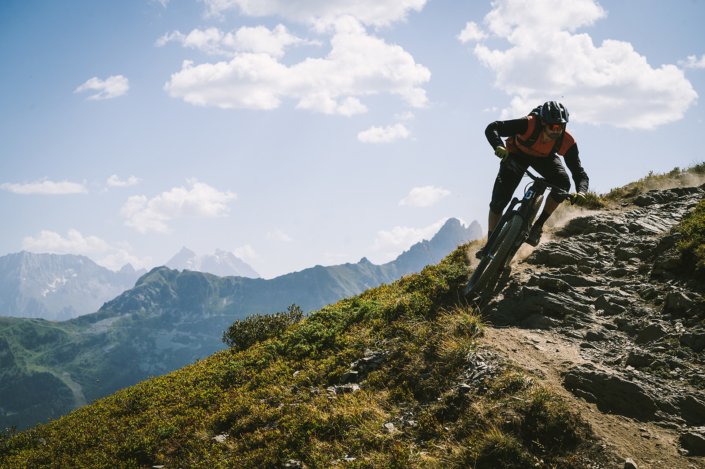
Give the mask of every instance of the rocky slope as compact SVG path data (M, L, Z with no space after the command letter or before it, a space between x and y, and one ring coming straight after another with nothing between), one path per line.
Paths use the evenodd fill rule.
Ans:
M479 302L483 311L495 326L506 326L496 333L500 346L520 362L533 360L544 372L561 377L557 381L581 402L591 403L589 411L601 415L592 422L604 436L606 445L615 445L623 452L638 451L642 454L623 454L632 457L643 467L703 467L704 459L695 456L705 454L705 339L705 301L705 280L694 277L675 250L679 235L671 229L693 210L703 198L705 186L651 191L599 213L577 217L552 232L552 238L538 247L522 262L517 263ZM629 424L638 437L615 441L614 427Z
M106 302L133 286L137 280L146 270L135 271L129 263L117 273L98 265L85 256L48 254L37 254L23 251L0 257L0 316L34 318L41 318L51 320L66 320L85 314L94 312Z

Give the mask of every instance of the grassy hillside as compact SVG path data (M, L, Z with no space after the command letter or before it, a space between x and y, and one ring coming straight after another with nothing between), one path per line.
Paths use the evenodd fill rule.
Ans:
M457 305L461 288L468 276L466 244L435 266L325 307L269 339L244 350L229 349L167 375L149 379L24 433L0 436L0 468L138 468L151 466L202 468L279 468L289 461L289 467L326 468L337 463L353 468L452 467L574 467L577 463L573 450L590 434L554 391L490 350L482 342L483 324L473 311ZM347 379L353 362L366 374L357 385L338 386ZM476 378L473 385L459 388L457 379L472 372Z
M315 310L383 283L390 283L407 273L420 270L427 264L441 259L473 234L473 226L466 229L455 219L449 219L430 242L419 243L390 263L376 266L364 258L358 263L323 267L318 266L269 280L234 277L218 277L204 273L157 268L140 278L135 287L103 305L99 312L63 322L55 322L31 319L0 318L0 353L12 358L12 364L0 370L0 429L14 425L22 428L64 415L74 409L152 376L170 372L225 348L221 340L223 330L235 321L256 314L270 314L283 310L294 302L306 311ZM1 398L24 393L23 399Z

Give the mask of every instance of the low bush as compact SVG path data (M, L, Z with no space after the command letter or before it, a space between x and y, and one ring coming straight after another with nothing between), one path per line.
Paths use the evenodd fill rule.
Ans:
M702 200L696 207L680 224L678 228L682 238L678 246L678 250L685 261L693 266L701 273L705 273L705 200Z
M259 342L263 342L269 339L280 337L289 327L297 323L303 319L303 313L299 306L293 304L287 308L287 312L278 312L273 315L263 315L257 314L250 316L243 320L236 320L223 334L223 342L230 347L238 351L246 350L252 346Z

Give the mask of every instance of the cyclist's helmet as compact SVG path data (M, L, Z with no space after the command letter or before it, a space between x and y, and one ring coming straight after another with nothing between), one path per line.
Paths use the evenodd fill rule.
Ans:
M569 120L569 113L566 107L562 104L555 101L550 101L543 104L540 112L540 116L547 124L566 124Z

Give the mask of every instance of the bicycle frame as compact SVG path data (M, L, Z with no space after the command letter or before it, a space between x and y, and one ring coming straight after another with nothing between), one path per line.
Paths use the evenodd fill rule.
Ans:
M527 225L534 220L528 220L529 215L531 214L530 210L533 206L534 202L537 198L545 193L546 189L550 187L562 195L568 194L567 192L556 186L550 183L543 178L533 174L525 167L513 159L509 159L507 163L513 171L523 175L528 175L534 182L526 189L523 197L521 200L515 197L511 201L509 207L502 216L489 238L485 246L482 250L482 256L486 255L485 249L489 249L497 238L504 224L514 215L519 215L524 222L522 228L522 236L518 239L515 247L512 251L510 260L529 234L527 233L531 227ZM521 202L521 206L517 211L513 208Z

